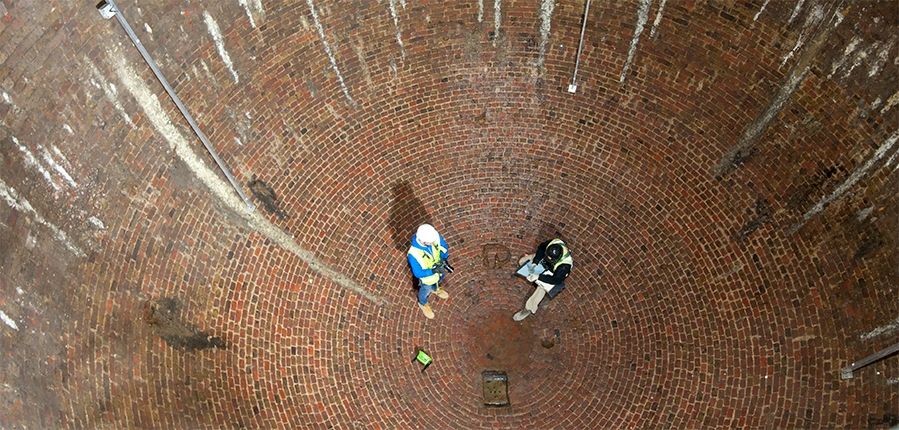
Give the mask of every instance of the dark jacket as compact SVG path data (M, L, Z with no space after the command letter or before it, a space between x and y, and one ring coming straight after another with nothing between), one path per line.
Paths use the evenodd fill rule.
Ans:
M548 270L539 276L538 280L545 283L555 285L563 285L564 281L570 273L572 265L568 264L561 264L554 271L547 261L544 267ZM550 241L547 241L540 244L537 249L533 261L541 264L546 256L546 250ZM552 270L552 275L547 274ZM551 296L556 295L551 292ZM558 290L565 287L563 286Z

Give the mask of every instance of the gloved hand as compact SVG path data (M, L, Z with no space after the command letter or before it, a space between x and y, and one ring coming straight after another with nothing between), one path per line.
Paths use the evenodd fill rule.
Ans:
M538 279L540 275L536 273L531 273L533 274L529 274L526 278L529 282L533 282L537 280Z

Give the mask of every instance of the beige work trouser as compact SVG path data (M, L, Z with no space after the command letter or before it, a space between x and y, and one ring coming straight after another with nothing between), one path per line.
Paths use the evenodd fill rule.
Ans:
M552 286L543 282L539 281L535 281L536 287L534 292L528 299L526 303L525 308L533 314L537 311L539 305L546 295L547 291L544 287L544 285L549 285L550 288Z

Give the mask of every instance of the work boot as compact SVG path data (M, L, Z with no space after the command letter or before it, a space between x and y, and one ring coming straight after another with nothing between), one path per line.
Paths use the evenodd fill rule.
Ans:
M522 321L533 313L526 309L520 311L513 315L513 320L516 321Z
M431 308L428 304L423 305L419 303L419 306L423 313L425 317L429 319L434 319L435 315Z
M445 289L440 288L433 292L436 296L442 299L447 299L450 297L449 296Z

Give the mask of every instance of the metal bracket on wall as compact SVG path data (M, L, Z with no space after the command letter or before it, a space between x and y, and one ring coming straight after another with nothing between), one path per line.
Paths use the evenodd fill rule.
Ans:
M188 123L201 141L231 185L244 202L250 212L255 211L255 206L249 198L242 190L228 167L221 159L206 136L200 129L198 125L166 79L149 53L140 41L114 0L104 0L96 6L102 17L108 19L114 16L142 56Z
M895 344L855 362L852 363L848 366L841 369L841 379L845 380L854 378L853 372L854 371L887 357L895 353L899 352L899 343Z

